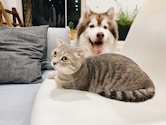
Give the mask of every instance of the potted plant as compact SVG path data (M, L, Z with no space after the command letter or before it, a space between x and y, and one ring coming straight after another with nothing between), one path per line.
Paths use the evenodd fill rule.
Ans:
M76 32L76 30L74 28L74 24L71 20L68 24L69 27L71 31L70 38L72 41L74 39Z
M116 20L118 27L119 36L119 40L125 40L125 39L132 24L138 12L138 9L136 5L136 8L131 12L130 12L126 9L127 10L122 10L124 9L120 8L118 13L117 16L117 20Z

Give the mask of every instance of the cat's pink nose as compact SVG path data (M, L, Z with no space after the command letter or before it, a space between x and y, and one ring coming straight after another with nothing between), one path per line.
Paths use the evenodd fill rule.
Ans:
M56 65L58 63L54 62L53 61L53 65Z

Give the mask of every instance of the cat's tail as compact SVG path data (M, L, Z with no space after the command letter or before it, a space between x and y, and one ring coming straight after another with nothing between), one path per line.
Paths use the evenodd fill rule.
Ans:
M149 87L151 88L140 89L129 91L111 91L110 95L109 96L109 98L118 100L128 102L140 102L145 101L152 98L154 96L155 92L154 88L153 87ZM104 95L107 96L108 96L108 95Z

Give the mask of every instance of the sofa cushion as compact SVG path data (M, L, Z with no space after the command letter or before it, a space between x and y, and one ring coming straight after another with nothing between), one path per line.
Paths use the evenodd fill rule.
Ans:
M48 26L37 26L35 27L14 28L0 28L0 84L11 83L33 83L39 80L41 80L41 63L43 56L47 56L43 54L45 50L47 43L47 34Z
M64 40L64 41L69 43L70 41L70 29L68 27L64 28L49 27L48 29L47 38L48 43L47 44L47 48L46 55L47 55L45 59L45 60L42 61L42 70L49 70L53 69L50 63L51 59L51 52L55 47L56 49L56 43L57 39L61 39Z

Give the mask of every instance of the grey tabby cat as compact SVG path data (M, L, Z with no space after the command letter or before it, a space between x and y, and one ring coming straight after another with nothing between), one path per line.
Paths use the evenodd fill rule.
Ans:
M69 89L76 89L96 93L105 97L122 101L131 102L139 102L147 100L153 97L155 92L155 88L152 81L144 71L142 71L138 65L130 59L124 56L117 54L110 53L108 54L103 54L98 56L94 56L86 58L84 58L84 50L70 46L70 45L63 42L64 41L59 40L57 48L52 51L52 60L51 62L53 67L58 70L58 74L55 78L56 82L62 85L62 87Z

